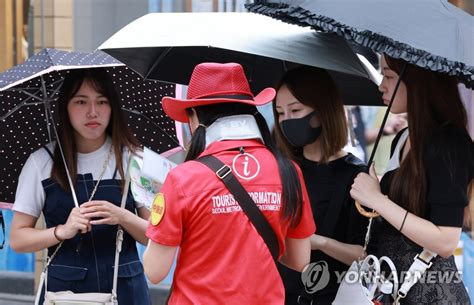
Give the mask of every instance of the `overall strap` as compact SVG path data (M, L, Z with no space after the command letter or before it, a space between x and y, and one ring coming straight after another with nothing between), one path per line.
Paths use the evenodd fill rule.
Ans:
M225 185L232 194L241 207L244 212L254 226L258 233L261 235L271 254L275 263L278 261L279 251L279 246L277 237L272 227L261 211L241 184L234 175L231 168L214 156L208 155L195 160L207 166L214 171L216 175Z
M123 237L123 231L122 226L118 225L116 240L116 249L115 253L114 266L113 285L111 294L112 294L113 301L117 301L117 290L118 268L119 258L122 247ZM40 280L38 291L35 300L35 305L38 305L39 300L41 292L41 287L45 286L45 293L47 290L47 271L49 266L51 262L55 257L62 245L63 245L64 241L61 241L58 245L53 253L50 258L48 258L45 266L41 275ZM127 166L126 179L123 192L121 199L121 208L125 207L128 195L130 182L130 172L129 170L130 166ZM128 161L128 164L130 164L132 154L130 153Z
M43 146L43 147L47 152L49 154L52 160L53 158L54 160L54 156L50 149L46 146Z
M113 181L116 177L118 170L118 169L116 166L112 177Z

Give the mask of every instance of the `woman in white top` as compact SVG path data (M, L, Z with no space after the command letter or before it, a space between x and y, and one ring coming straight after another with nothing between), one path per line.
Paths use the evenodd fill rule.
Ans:
M81 69L69 73L64 82L58 99L59 139L80 207L75 207L59 145L52 143L34 152L27 161L20 176L13 209L15 213L13 218L11 232L11 247L18 252L34 252L48 248L48 256L52 254L60 242L64 242L48 269L48 291L61 291L70 290L76 293L95 292L109 293L112 289L115 248L115 239L118 223L125 231L118 272L118 303L123 304L150 304L149 293L136 247L136 241L146 244L145 232L149 213L147 208L135 202L129 193L124 210L119 207L124 186L122 179L125 175L129 153L137 151L139 144L127 126L120 109L120 100L110 77L104 69ZM46 229L36 229L36 223L41 213L45 217Z

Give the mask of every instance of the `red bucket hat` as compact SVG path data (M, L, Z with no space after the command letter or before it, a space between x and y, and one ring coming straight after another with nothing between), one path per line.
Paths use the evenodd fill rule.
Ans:
M265 104L272 101L276 94L275 88L267 88L261 91L258 95L254 97L251 91L243 69L241 65L236 63L201 63L194 68L189 85L187 95L187 99L178 99L170 97L163 97L162 102L163 108L167 115L173 119L182 122L188 122L188 118L185 109L200 106L223 103L243 103L257 106Z

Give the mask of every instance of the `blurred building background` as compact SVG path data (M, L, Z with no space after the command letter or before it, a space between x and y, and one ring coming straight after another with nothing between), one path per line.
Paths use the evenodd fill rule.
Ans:
M150 12L207 12L211 11L230 12L245 11L244 4L250 1L234 0L182 0L178 1L166 0L0 0L0 71L4 71L12 66L21 62L33 54L46 47L80 51L92 51L115 32L133 20Z
M227 12L245 12L244 4L251 0L111 0L0 0L0 63L0 71L3 71L24 60L33 54L46 47L82 51L92 51L115 32L133 20L149 12L208 12L212 11ZM474 15L474 0L448 0L473 15Z

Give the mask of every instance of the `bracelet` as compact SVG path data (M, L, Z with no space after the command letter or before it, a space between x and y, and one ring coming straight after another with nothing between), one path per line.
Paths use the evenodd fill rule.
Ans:
M409 212L407 209L401 225L399 231L400 232L402 231L404 224L406 220L407 216Z
M64 241L64 239L59 238L56 231L57 231L57 230L59 226L59 225L55 227L53 232L56 239L60 242Z

